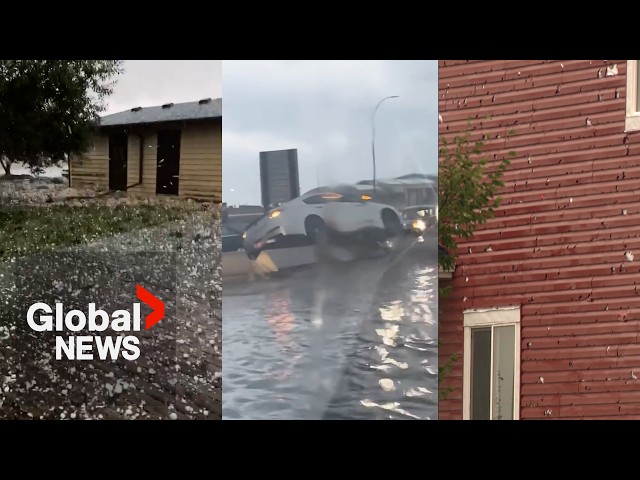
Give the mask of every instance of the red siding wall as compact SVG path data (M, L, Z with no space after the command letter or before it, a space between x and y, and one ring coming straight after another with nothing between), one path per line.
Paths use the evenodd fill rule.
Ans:
M640 342L640 132L625 134L626 60L564 61L439 61L439 87L440 135L452 137L466 128L469 116L474 120L472 126L488 136L483 153L491 159L499 159L511 149L517 153L504 177L503 204L494 219L477 231L474 240L459 244L461 258L452 281L453 295L440 303L440 363L444 363L455 352L461 356L443 386L453 388L447 399L440 402L440 419L462 418L462 396L463 309L521 305L522 352L521 365L521 418L640 418L640 379ZM617 63L618 75L606 76L606 67ZM514 128L517 134L505 141L505 132ZM635 260L626 260L624 252L633 252Z

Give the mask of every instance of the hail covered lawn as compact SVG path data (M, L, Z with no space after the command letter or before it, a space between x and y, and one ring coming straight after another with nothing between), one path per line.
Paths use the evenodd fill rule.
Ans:
M221 419L221 287L219 207L191 203L159 204L130 205L52 205L0 207L0 418L78 419L83 418L161 419L191 418ZM36 298L39 281L52 297L85 305L95 297L114 308L123 301L121 293L141 278L153 292L167 301L167 316L152 329L153 336L141 331L141 343L147 351L136 364L124 360L59 363L50 344L44 349L42 335L25 329L25 312L10 308L25 304L25 290L31 289ZM104 299L108 292L113 292L112 298ZM146 257L151 251L156 257ZM168 255L162 261L162 251Z
M115 206L97 205L81 206L53 205L36 207L30 206L20 206L0 207L0 260L15 257L20 257L40 250L88 243L100 237L137 230L142 228L160 225L181 218L185 213L185 209L176 206L156 205Z

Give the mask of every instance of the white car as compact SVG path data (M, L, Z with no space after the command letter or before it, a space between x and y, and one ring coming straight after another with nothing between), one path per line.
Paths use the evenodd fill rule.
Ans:
M347 186L332 188L320 188L312 190L301 196L271 210L263 217L249 226L244 235L244 247L248 255L253 258L266 248L274 248L298 245L306 243L316 243L320 240L328 239L332 241L353 240L374 244L381 244L387 240L403 233L403 227L399 212L394 207L374 202L369 195L364 194L354 187Z

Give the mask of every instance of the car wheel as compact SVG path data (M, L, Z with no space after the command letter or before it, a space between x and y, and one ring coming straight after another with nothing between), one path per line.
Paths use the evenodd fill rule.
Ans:
M389 237L393 237L401 235L404 230L402 223L396 214L392 210L386 209L382 211L382 219L384 228L386 233Z
M326 226L324 222L320 217L316 216L309 216L305 221L305 228L306 234L312 242L314 244L325 243L327 235L327 230Z

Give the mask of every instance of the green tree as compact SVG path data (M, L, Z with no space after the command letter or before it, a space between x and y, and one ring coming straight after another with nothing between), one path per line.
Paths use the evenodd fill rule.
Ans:
M19 162L29 165L32 171L41 171L42 167L58 163L65 155L84 152L90 147L99 115L105 108L105 98L112 93L116 76L123 71L123 62L118 60L75 60L71 61L49 60L0 60L0 149L0 163L6 174L10 174L12 163Z
M452 271L455 267L458 256L457 241L472 237L477 227L493 217L502 199L497 194L504 184L502 180L503 174L510 162L509 158L513 157L517 154L512 150L494 166L489 167L487 158L481 155L484 143L481 139L470 146L470 125L463 134L455 136L450 144L444 137L441 138L439 152L439 255L439 265L443 270ZM454 353L438 370L440 386L458 358ZM446 398L451 389L440 388L439 393L441 398ZM446 297L449 292L449 288L440 288L439 293L440 297ZM512 130L507 133L507 138L516 132Z
M510 162L509 158L516 156L515 152L511 151L492 168L488 167L488 159L482 155L483 140L476 141L471 147L469 138L470 134L468 129L461 135L455 136L451 144L442 136L439 151L439 242L440 246L439 265L443 270L453 270L458 257L457 240L471 238L477 227L493 217L496 209L500 206L501 200L497 193L504 184L502 180L503 173ZM506 136L510 136L515 132L511 129Z

